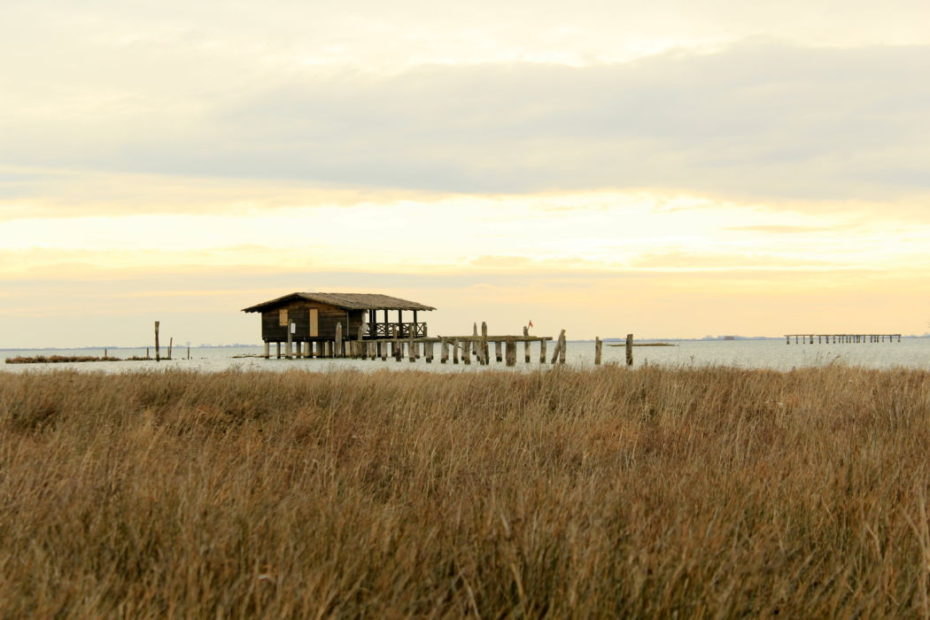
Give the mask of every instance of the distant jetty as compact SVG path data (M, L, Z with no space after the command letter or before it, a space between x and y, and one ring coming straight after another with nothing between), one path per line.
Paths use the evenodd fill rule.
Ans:
M853 344L868 343L901 342L901 334L786 334L786 344L792 344L792 338L795 344L837 344L844 343Z

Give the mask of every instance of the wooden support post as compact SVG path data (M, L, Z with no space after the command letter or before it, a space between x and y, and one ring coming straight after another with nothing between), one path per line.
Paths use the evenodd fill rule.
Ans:
M418 355L418 343L414 341L412 335L408 343L408 350L409 362L413 363L417 361Z
M626 362L627 366L633 366L633 334L627 334L625 352L626 350Z
M517 345L516 341L512 340L508 340L506 343L506 364L508 367L516 365L516 355Z
M155 320L154 324L155 340L155 346L156 362L160 361L160 355L159 334L160 322Z
M277 341L276 342L276 357L277 359L281 359L282 355L281 342Z
M434 356L434 341L429 341L424 343L425 352L424 355L426 363L432 363Z
M561 343L561 337L558 337L555 342L555 345L552 357L550 361L551 364L556 364L558 360L560 347Z
M495 356L498 363L503 361L502 345L502 341L495 341Z
M566 342L565 331L564 329L560 331L559 342L559 363L564 364L566 360L566 351L567 347Z
M602 355L602 342L600 338L596 336L595 341L595 350L594 365L601 365Z
M343 337L342 329L342 325L341 321L336 323L335 334L335 347L336 351L333 357L341 357Z
M481 341L482 357L482 361L485 365L489 364L489 355L490 353L488 339L488 332L487 323L483 321L482 323L481 332L482 339Z
M453 340L452 342L453 364L459 364L459 340Z
M444 337L441 341L441 353L440 362L443 364L447 363L449 356L449 343Z
M264 358L267 359L270 357L270 343L266 341L264 343Z
M524 340L524 353L525 363L530 363L530 344L528 340ZM528 330L528 326L524 326L522 330L524 339L529 337Z
M287 344L286 355L289 360L293 357L293 334L295 329L295 325L293 322L289 322L287 329Z
M170 360L172 359L173 345L173 337L170 337L169 340L168 352L167 359Z
M146 359L151 359L150 354L150 350L148 346L146 349Z
M393 342L393 349L394 357L396 362L401 362L403 355L403 342L396 338Z
M546 358L547 340L540 340L540 351L539 364L546 364Z
M462 360L463 364L470 365L471 363L471 357L472 351L475 346L475 342L473 339L465 340L465 345L462 351Z

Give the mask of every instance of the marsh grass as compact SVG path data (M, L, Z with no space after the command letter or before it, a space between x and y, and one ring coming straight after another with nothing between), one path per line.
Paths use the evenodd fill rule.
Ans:
M447 374L415 372L250 373L143 372L114 375L67 372L0 374L0 616L51 616L463 616L640 616L927 617L930 556L927 455L930 442L930 373L910 370L874 371L838 366L781 373L757 370L624 368Z

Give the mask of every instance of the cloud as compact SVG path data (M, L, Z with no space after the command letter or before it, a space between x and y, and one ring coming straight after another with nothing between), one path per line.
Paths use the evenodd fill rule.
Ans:
M298 76L262 89L203 96L194 107L126 108L116 121L103 116L81 119L51 113L40 122L15 109L6 109L0 130L7 148L0 161L24 166L61 167L144 174L283 180L332 186L396 188L442 192L508 192L651 187L764 200L893 200L930 194L930 81L930 47L817 49L765 42L739 45L714 54L666 54L630 63L575 67L524 63L421 67L389 77L355 73Z
M688 272L715 271L731 272L736 271L766 272L805 271L828 270L832 272L851 268L861 270L862 266L851 266L847 263L819 259L808 256L797 257L758 252L725 254L719 253L700 254L691 252L670 251L645 254L630 261L630 268L638 270L650 270Z
M725 230L740 232L754 232L768 234L801 234L814 233L833 232L850 228L850 226L824 227L810 226L778 225L755 225L753 226L741 226L729 227Z

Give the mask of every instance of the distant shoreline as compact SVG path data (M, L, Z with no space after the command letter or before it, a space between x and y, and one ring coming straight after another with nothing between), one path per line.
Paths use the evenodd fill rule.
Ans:
M678 344L663 342L659 342L639 343L635 342L631 344L634 347L674 347L679 346ZM606 344L611 347L626 347L625 343L617 343L611 342Z

